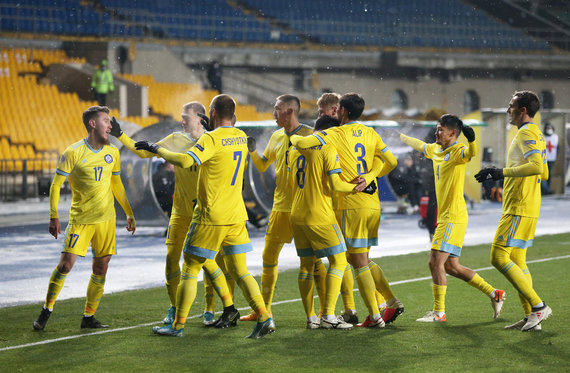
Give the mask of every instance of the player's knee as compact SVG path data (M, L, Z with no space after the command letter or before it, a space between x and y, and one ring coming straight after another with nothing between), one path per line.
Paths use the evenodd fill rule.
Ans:
M447 273L451 275L455 272L456 272L454 267L453 264L445 262L447 263L444 264L444 268L446 272Z
M493 245L491 251L490 259L491 263L495 268L499 269L503 267L510 259L508 253L499 246L497 245Z
M271 252L264 251L262 255L262 260L264 265L277 265L278 263L278 256L275 255L275 253Z
M434 258L430 258L428 261L428 266L430 270L432 272L438 268L438 266L437 262Z
M71 270L73 266L73 264L68 262L60 262L57 267L58 272L62 274L68 274Z

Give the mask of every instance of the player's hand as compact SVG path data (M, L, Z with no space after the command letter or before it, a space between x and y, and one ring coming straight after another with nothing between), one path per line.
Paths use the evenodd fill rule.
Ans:
M396 130L388 128L385 129L384 128L380 134L383 139L394 139L399 140L400 138L400 132Z
M134 216L127 216L127 224L126 228L129 233L130 231L132 235L134 235L136 228L136 222Z
M149 152L154 153L156 154L160 146L152 142L150 142L146 140L142 140L135 143L135 148L138 150L145 150Z
M464 125L462 129L462 131L465 137L467 138L468 142L473 142L475 139L475 135L474 131L470 126Z
M376 190L377 190L377 186L375 181L372 181L363 191L363 192L371 195L375 194Z
M209 118L205 114L199 113L196 114L201 118L200 122L206 131L212 131L212 129L210 126L210 122Z
M58 218L51 218L49 223L49 227L48 229L50 234L56 238L57 240L59 234L61 233L61 229L60 222Z
M114 116L113 116L111 120L111 124L112 126L110 134L115 137L117 138L121 136L123 133L119 123Z
M358 177L349 182L352 184L356 184L355 188L354 186L354 191L361 192L366 188L366 181L365 179L361 177Z
M248 136L247 139L247 143L248 151L251 152L255 152L256 150L256 139L252 137Z
M478 182L482 182L489 179L496 180L503 179L504 177L503 173L503 169L492 167L488 167L490 168L484 168L482 169L474 176Z

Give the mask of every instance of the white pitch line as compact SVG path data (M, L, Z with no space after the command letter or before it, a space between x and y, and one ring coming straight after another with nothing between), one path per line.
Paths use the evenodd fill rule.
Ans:
M36 342L19 345L0 348L0 352L5 351L30 347L46 344L54 343L62 341L75 339L89 336L98 335L144 327L155 325L161 322L152 322L150 323L146 323L133 326L111 329L89 333L70 336ZM412 279L390 282L391 286L402 284L422 281L431 279L431 276L426 276ZM570 258L570 255L553 257L533 260L526 263L529 264ZM302 301L300 297L295 299L285 300L272 303L272 306ZM473 270L477 272L493 269L495 267L484 267L482 268ZM196 315L188 317L188 319L193 319L198 318L202 315ZM241 311L250 309L250 307L237 308ZM358 291L358 289L354 289L354 291Z

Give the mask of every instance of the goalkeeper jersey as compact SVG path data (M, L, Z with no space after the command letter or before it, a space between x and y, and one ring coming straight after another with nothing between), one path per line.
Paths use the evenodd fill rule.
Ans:
M229 225L246 221L247 215L242 195L243 183L243 177L248 150L247 145L247 136L242 130L229 126L217 127L214 131L204 133L196 144L187 152L195 161L199 168L199 174L197 192L197 204L194 210L192 221L199 224L214 225Z
M84 138L68 147L58 161L56 173L67 177L72 194L72 199L69 220L69 224L94 224L106 221L115 217L114 198L111 187L111 175L120 175L120 158L118 149L113 145L106 145L95 151Z
M291 211L291 222L298 225L318 225L337 224L332 205L331 194L331 188L329 182L329 175L341 172L339 157L333 145L323 145L305 149L291 148L289 156L289 179L292 186L293 200Z
M543 171L541 175L535 175L523 177L505 177L503 189L503 213L508 214L538 218L541 204L541 180L547 169L543 164ZM507 155L507 168L520 166L528 162L527 158L536 153L540 154L542 159L542 164L546 163L546 142L539 128L533 123L526 123L519 129L512 142Z

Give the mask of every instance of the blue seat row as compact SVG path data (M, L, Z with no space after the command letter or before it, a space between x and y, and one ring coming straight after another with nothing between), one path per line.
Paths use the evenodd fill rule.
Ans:
M460 0L402 1L382 0L371 1L367 3L342 0L317 0L298 2L285 2L281 0L242 0L248 8L266 16L258 19L250 10L232 8L225 0L196 1L164 0L101 0L103 11L79 4L79 0L3 0L0 6L0 27L2 31L9 31L76 35L141 37L151 33L173 39L262 42L299 43L305 38L327 45L354 45L510 49L549 50L549 45L544 41L536 40L509 26L492 19L482 12L465 4ZM272 21L278 21L280 26L270 26Z

